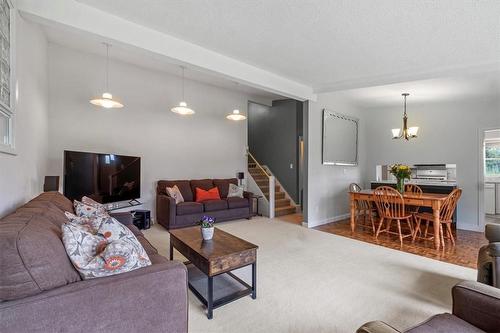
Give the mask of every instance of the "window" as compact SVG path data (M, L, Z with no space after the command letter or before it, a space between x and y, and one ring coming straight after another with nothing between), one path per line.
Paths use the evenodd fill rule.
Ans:
M485 177L500 177L500 140L486 140L485 143Z
M10 0L0 0L0 152L14 153L14 128L13 124L15 116L15 112L13 106L12 95L14 78L13 77L13 28L13 12Z

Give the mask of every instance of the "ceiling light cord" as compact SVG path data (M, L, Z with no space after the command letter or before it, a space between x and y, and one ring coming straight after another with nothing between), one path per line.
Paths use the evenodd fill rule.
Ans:
M182 101L185 101L185 67L183 66L181 66L182 72Z
M103 44L106 46L106 63L105 80L105 92L109 92L109 50L110 44L106 43Z

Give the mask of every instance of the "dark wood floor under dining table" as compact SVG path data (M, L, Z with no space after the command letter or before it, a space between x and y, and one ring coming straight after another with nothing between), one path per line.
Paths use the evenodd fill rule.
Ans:
M439 234L440 226L440 211L444 201L445 201L448 196L447 194L427 193L418 194L410 193L404 193L403 197L405 205L414 206L427 207L432 208L434 220L433 224L434 228L434 243L436 250L441 247ZM363 201L374 202L373 191L368 189L357 192L349 192L350 200L350 217L351 231L354 232L356 225L356 201Z

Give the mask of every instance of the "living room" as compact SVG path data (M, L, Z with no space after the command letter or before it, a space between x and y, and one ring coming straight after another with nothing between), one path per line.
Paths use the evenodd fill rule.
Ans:
M0 152L0 249L1 255L0 331L215 332L500 332L499 260L495 252L500 243L500 232L487 213L485 182L497 184L496 157L484 157L486 132L500 129L500 5L495 1L404 2L381 0L376 5L362 1L272 2L184 2L64 0L5 0L2 9L10 20L2 21L3 43L0 130L3 140ZM132 269L107 274L86 271L68 238L80 222L94 236L122 230L140 258ZM73 152L88 154L109 164L129 156L141 160L135 180L138 193L110 199L80 188L101 182L111 189L114 179L85 181L78 172L71 174ZM417 197L393 190L408 206L423 205L397 230L398 217L384 227L376 201L377 185L399 186L389 167L398 162L412 170L405 184L451 188ZM130 211L147 212L150 226L135 227ZM330 141L329 120L350 122L335 131L343 135ZM95 246L91 264L114 265ZM454 190L460 191L449 221L443 214ZM272 114L276 132L263 126L270 117L255 123L257 112ZM424 179L420 171L443 171L446 179ZM98 99L123 105L119 108L104 108L91 103ZM75 196L68 186L76 180L81 191ZM289 115L278 107L286 103L295 105ZM363 200L369 203L369 213L358 211ZM197 200L215 189L217 198ZM109 230L97 219L118 223ZM338 152L346 153L352 160L335 159ZM279 13L286 18L280 26L273 17ZM284 129L291 129L291 138L283 141ZM349 191L350 184L360 185L361 192ZM81 207L89 208L97 215L87 216ZM277 216L280 209L293 215ZM89 329L88 319L98 324ZM127 180L121 186L136 186Z

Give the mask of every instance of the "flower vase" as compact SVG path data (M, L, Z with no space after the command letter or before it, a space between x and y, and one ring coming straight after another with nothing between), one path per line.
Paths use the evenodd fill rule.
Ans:
M212 228L201 228L201 232L202 234L203 240L207 241L212 239L213 237L214 231L214 227L210 227Z
M397 189L399 193L404 194L405 188L405 179L403 178L398 178L397 181Z

